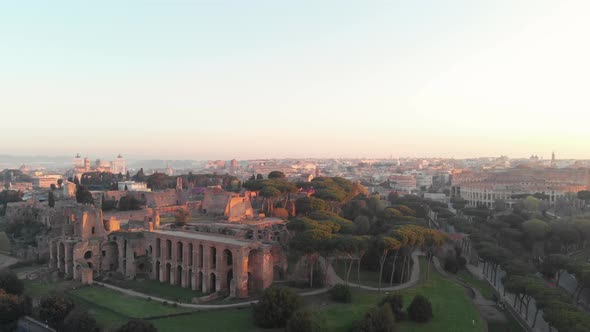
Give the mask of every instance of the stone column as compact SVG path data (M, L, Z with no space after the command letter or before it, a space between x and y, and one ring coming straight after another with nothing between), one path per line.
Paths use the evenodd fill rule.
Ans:
M73 245L70 243L66 243L65 246L65 274L70 277L74 276L73 275Z
M216 247L216 273L217 279L216 277L217 283L216 290L221 290L226 289L226 285L225 281L227 276L226 275L226 263L223 256L225 248L220 248Z
M260 254L262 255L261 260L261 264L260 268L262 269L261 276L262 274L262 289L267 289L265 288L270 287L273 281L274 274L273 267L273 262L272 255L270 247L262 247Z
M233 264L235 292L237 297L242 298L248 298L248 278L247 274L248 270L248 260L249 250L244 248L232 251L233 257Z
M203 261L202 274L203 272L202 289L203 293L204 293L208 292L210 288L209 289L210 269L210 256L209 247L207 243L203 243L202 245L203 249Z
M48 245L49 243L50 254L49 267L52 268L58 267L57 266L56 255L56 251L57 249L54 242L51 240L49 240Z

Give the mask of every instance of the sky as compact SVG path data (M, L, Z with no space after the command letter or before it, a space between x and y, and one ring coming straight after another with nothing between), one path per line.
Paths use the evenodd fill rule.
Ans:
M558 157L590 159L590 42L590 0L505 0L483 1L462 0L352 1L310 0L288 1L159 0L149 1L22 1L0 2L0 154L87 155L101 157L125 156L170 159L243 159L297 157L447 157L500 156L524 157L533 154L548 156L555 150Z

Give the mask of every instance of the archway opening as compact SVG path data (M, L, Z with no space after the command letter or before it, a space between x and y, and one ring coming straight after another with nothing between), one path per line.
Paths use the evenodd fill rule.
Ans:
M231 282L233 278L233 269L229 269L229 271L227 273L226 285L227 289L231 291Z
M210 292L213 293L217 291L216 286L216 277L214 273L211 273L210 276Z
M182 278L183 268L180 266L178 266L176 270L175 286L176 285L182 285Z
M162 282L162 279L160 275L161 271L160 270L160 262L158 261L156 261L155 270L156 278L154 278L158 281Z
M172 274L171 264L169 263L167 263L165 268L164 281L167 283L169 283L171 279L171 272Z
M232 266L233 262L233 258L232 253L229 249L225 249L223 253L224 260L227 266Z
M179 241L178 243L177 241L177 261L179 262L183 262L183 243Z
M90 251L86 251L84 254L84 259L91 259L92 257L92 251L88 250Z

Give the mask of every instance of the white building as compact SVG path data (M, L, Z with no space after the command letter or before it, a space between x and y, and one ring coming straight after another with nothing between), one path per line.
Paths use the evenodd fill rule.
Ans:
M117 174L121 173L121 174L125 175L127 171L126 168L126 162L124 158L119 154L117 158L113 160L111 165L112 173Z
M128 181L120 181L122 182L118 182L118 190L121 191L127 190L130 191L151 191L151 190L147 188L147 183L142 182Z

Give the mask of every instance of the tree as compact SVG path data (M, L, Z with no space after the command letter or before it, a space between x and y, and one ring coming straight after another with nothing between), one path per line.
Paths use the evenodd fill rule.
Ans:
M313 197L304 197L296 199L295 204L296 210L298 214L308 215L310 213L314 211L320 211L327 210L326 204L323 200Z
M425 323L429 321L433 318L432 306L430 301L425 297L419 294L415 296L407 310L409 318L414 321L420 323Z
M379 275L379 286L378 288L380 292L381 290L382 277L383 271L383 267L388 254L392 250L397 250L401 247L401 243L396 239L391 237L379 236L374 239L374 244L380 254L379 259L379 264L380 268Z
M379 305L382 306L387 303L390 307L396 319L396 321L400 321L403 316L404 312L403 311L403 298L402 294L398 293L393 293L395 294L390 294L385 297L380 301Z
M53 192L51 191L49 191L48 196L48 205L51 209L52 208L55 206L55 197Z
M365 315L363 319L353 331L364 332L395 332L395 320L393 316L392 310L389 304L385 302L385 304L379 307L375 307L369 310Z
M82 185L77 185L76 194L76 200L78 203L87 204L93 204L94 200L92 195L86 186Z
M285 173L278 171L273 171L268 174L268 179L285 179L286 177Z
M144 172L143 168L139 168L141 169L132 177L132 180L139 182L145 182L147 178Z
M122 196L119 201L119 211L141 210L141 201L135 197L131 195L125 195L127 196Z
M179 208L175 212L175 222L176 226L183 226L187 224L190 219L190 213L188 210Z
M118 328L115 332L156 332L158 331L156 327L151 323L147 321L143 320L135 320L135 319L129 321L125 324Z
M547 234L548 228L548 224L542 220L536 219L532 219L523 223L523 228L525 235L535 241L544 239L545 235Z
M553 278L554 277L556 281L556 285L559 285L561 275L561 271L566 269L570 263L570 260L569 256L560 254L551 254L544 259L541 267L541 271L546 275Z
M39 317L49 325L54 328L60 329L66 317L74 307L74 304L71 299L60 295L55 295L42 298L39 305Z
M64 321L62 330L60 331L67 332L100 332L101 330L95 318L86 311L80 310L72 310L67 316Z
M586 190L584 190L577 193L577 195L578 199L586 201L590 201L590 191Z
M286 327L286 332L320 332L325 331L326 327L325 319L315 312L310 310L300 310L296 311L288 321Z
M299 295L294 292L290 289L282 287L272 286L264 291L258 303L253 306L253 310L254 320L257 325L264 328L273 328L284 327L292 314L302 307L302 301Z
M272 216L278 218L285 220L287 220L289 217L289 212L284 208L275 208L273 211L273 212Z
M274 205L274 199L278 198L281 196L281 192L277 189L275 187L269 186L265 186L260 190L259 195L267 200L267 206L268 204L266 211L270 214L272 214L273 209Z
M313 287L313 276L315 264L319 258L319 253L325 249L326 245L332 237L330 233L324 230L318 229L310 229L297 234L289 243L290 248L304 254L309 262L310 272L310 287Z
M4 331L5 330L9 331L14 330L14 324L18 319L26 314L27 310L27 302L23 296L19 296L12 294L7 293L4 289L0 289L0 330Z
M24 288L24 284L22 280L18 279L17 275L11 270L7 269L2 269L4 270L0 270L0 288L10 294L18 295L22 294Z

